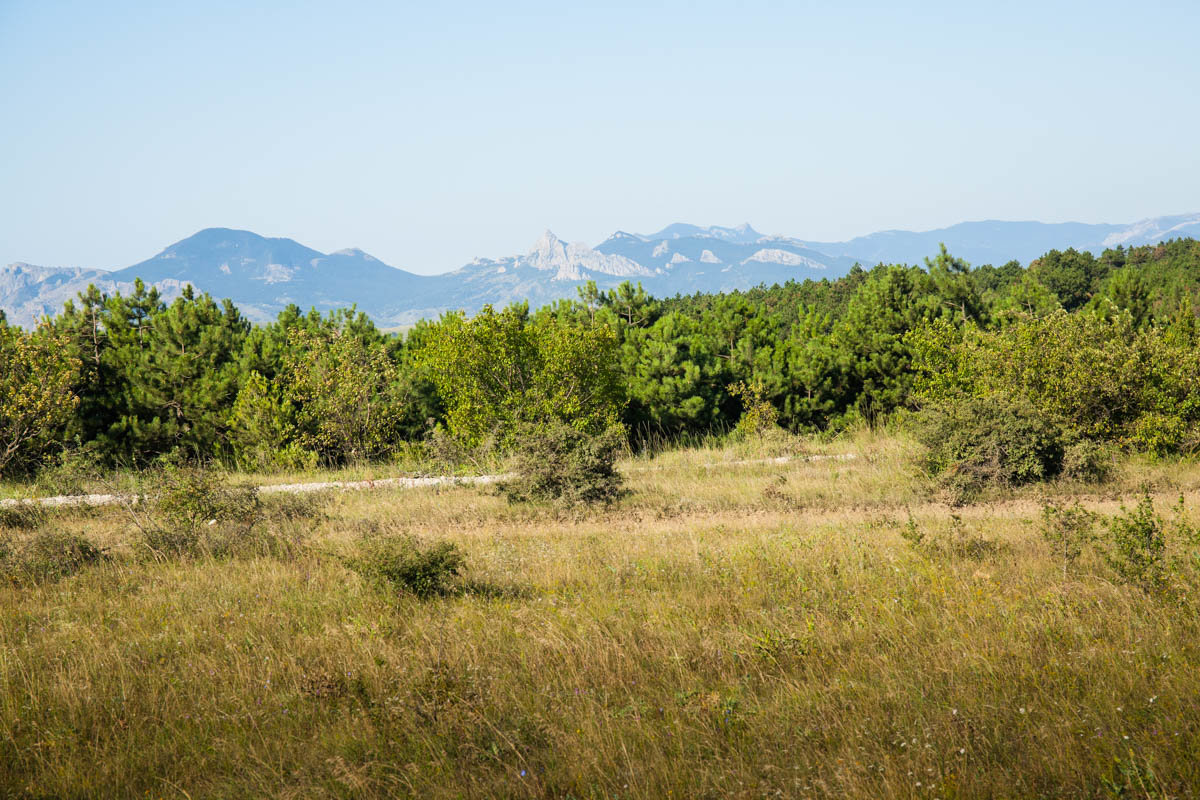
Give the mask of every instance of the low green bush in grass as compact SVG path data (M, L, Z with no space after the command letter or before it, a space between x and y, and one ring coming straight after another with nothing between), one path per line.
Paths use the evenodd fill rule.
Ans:
M390 589L408 592L422 599L451 592L465 565L465 556L457 546L448 542L440 542L425 546L412 536L370 536L361 542L359 554L348 561L350 567L364 576Z
M514 477L500 484L500 490L510 502L545 501L568 507L610 505L622 495L624 479L615 466L616 459L626 444L623 428L613 426L596 435L589 435L558 421L548 420L544 424L523 427L518 437L519 449L513 460Z
M57 580L77 573L104 558L103 551L84 537L70 532L50 529L39 531L21 542L11 536L0 539L0 576L5 582L17 585L30 585Z
M1060 426L1043 416L1029 403L1012 398L995 397L991 398L972 398L930 405L915 417L915 431L919 440L929 448L924 462L927 471L959 498L970 498L986 487L1013 487L1054 478L1062 472L1068 436Z

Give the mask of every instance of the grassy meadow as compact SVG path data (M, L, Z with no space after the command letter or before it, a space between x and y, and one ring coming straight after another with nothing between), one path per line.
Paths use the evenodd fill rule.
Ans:
M1200 505L1200 465L1133 461L1100 488L1062 482L985 496L972 505L950 506L914 467L914 445L896 436L864 434L832 443L795 445L806 454L856 458L737 464L784 450L732 445L673 450L622 462L630 493L609 510L567 514L548 506L510 505L487 486L263 497L254 547L211 556L156 557L140 544L139 511L120 507L62 510L31 521L7 515L11 543L50 528L84 534L105 558L62 578L0 585L0 797L319 798L323 797L750 798L1196 797L1200 792L1200 608L1195 554L1172 542L1179 565L1167 587L1151 591L1120 579L1091 548L1070 564L1057 556L1041 534L1044 503L1075 501L1104 516L1134 505L1146 486L1163 514L1182 496L1192 516ZM458 545L467 563L453 590L424 599L366 579L353 565L364 540L396 534Z

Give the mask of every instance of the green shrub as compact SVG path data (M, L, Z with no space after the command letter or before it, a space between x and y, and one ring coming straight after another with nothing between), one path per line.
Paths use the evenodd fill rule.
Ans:
M1168 567L1166 556L1166 533L1163 521L1156 512L1148 492L1131 512L1122 506L1122 513L1105 521L1110 535L1109 547L1105 555L1107 562L1124 581L1137 584L1148 590L1161 588L1166 582Z
M748 384L744 380L729 384L727 388L731 395L738 398L742 403L743 411L734 429L734 435L741 437L762 437L778 429L779 410L766 398L765 389L761 380L756 380Z
M295 426L295 408L283 395L283 389L279 381L270 381L256 370L251 370L244 378L229 415L229 437L238 464L244 469L270 470L280 467L281 456L294 446Z
M549 420L542 425L522 427L519 437L520 449L513 460L514 477L500 484L500 490L511 502L534 501L549 501L568 507L586 505L611 504L622 495L623 477L615 468L616 458L625 446L624 430L619 426L612 426L597 435L589 435L560 422Z
M913 346L916 397L927 402L947 402L963 396L986 398L1001 394L1023 398L1047 418L1059 420L1089 439L1123 444L1156 455L1188 452L1200 445L1200 358L1193 321L1170 326L1139 326L1130 314L1067 313L1061 310L1043 317L1024 318L999 329L983 330L973 325L960 329L941 319L912 332L908 341ZM1189 308L1182 319L1195 320Z
M1093 547L1121 581L1139 586L1148 591L1164 590L1170 581L1184 578L1190 569L1200 569L1200 531L1186 516L1182 495L1174 507L1175 519L1169 523L1156 512L1151 498L1147 492L1132 511L1122 505L1120 514L1105 518L1076 504L1067 507L1050 504L1043 508L1041 533L1063 565L1064 575L1086 550ZM1099 524L1107 534L1096 531ZM1190 556L1190 561L1178 555Z
M93 443L79 445L77 439L76 446L64 448L53 461L46 465L37 475L36 482L38 489L48 494L59 495L69 495L86 494L104 473L98 447Z
M327 329L318 331L298 327L290 331L282 381L281 407L264 413L280 416L284 407L294 409L294 429L280 423L281 436L295 434L298 447L285 452L284 460L304 460L304 451L312 452L327 464L342 464L358 460L378 458L389 453L396 440L396 427L404 413L405 401L396 366L382 342L356 335L349 329Z
M350 566L364 576L391 588L409 592L422 598L449 593L465 564L465 556L454 543L440 542L425 548L412 536L375 536L363 540L359 556L350 560Z
M1191 440L1194 436L1194 430L1188 422L1176 415L1152 412L1142 415L1134 422L1127 443L1135 450L1149 454L1157 458L1186 451Z
M1079 439L1069 443L1064 447L1061 473L1063 477L1084 483L1094 484L1103 483L1111 479L1116 469L1115 453L1111 446L1088 439Z
M916 416L916 435L928 448L925 464L927 470L961 498L969 497L988 486L1014 487L1055 477L1062 471L1066 436L1061 427L1041 415L1027 402L1002 397L970 398L929 406Z
M429 428L421 445L421 455L434 471L452 473L464 465L470 464L478 467L492 459L488 458L495 455L494 440L490 438L475 446L468 446L461 437L454 436L444 426L436 425Z
M615 423L626 396L620 377L619 344L614 330L607 325L579 327L559 324L552 315L530 317L527 306L512 306L500 312L486 305L470 318L457 314L447 314L438 323L428 344L418 352L418 368L434 382L446 409L446 427L470 450L490 439L503 454L522 450L521 438L528 425L557 420L595 434Z
M297 442L291 442L279 449L275 454L272 466L280 470L299 472L306 472L315 470L318 465L319 457L317 453L312 450L306 449Z
M45 326L31 333L0 323L0 476L29 475L39 467L45 454L60 440L80 401L73 387L79 376L80 360L73 355L66 339Z
M0 573L5 581L19 585L40 583L55 580L75 574L103 558L103 552L84 537L72 533L55 530L41 530L25 542L18 542L10 538L0 539Z
M900 530L900 536L915 549L922 550L926 545L926 532L921 528L917 524L910 511L907 522Z
M248 536L261 518L257 491L249 487L232 487L224 484L217 472L202 466L168 463L143 478L145 510L131 507L141 530L143 543L156 557L205 553L216 555L227 554L236 549L237 540Z

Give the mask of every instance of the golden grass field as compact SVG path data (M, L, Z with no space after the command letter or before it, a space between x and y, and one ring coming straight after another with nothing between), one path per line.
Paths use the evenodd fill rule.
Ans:
M0 797L347 797L741 798L1194 797L1200 794L1200 618L1195 569L1181 568L1170 591L1149 593L1119 581L1095 555L1065 570L1038 532L1045 498L1074 498L1109 515L1134 502L1147 483L1163 512L1183 493L1188 509L1200 508L1200 465L1127 463L1116 481L1100 488L1057 484L997 495L964 508L944 505L913 466L913 447L900 437L865 435L807 448L814 453L857 453L855 460L721 466L757 454L747 446L683 450L623 462L632 492L613 509L576 515L507 503L486 487L347 492L268 510L263 526L299 545L273 555L152 559L136 546L137 532L124 508L58 511L42 524L81 532L107 550L108 560L58 581L0 587ZM459 544L468 558L461 591L425 600L385 589L346 567L364 535L391 533ZM940 547L915 548L901 533L917 528Z

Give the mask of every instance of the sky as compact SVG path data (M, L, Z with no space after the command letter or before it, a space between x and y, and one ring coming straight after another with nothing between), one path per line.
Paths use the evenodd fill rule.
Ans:
M128 266L205 227L221 226L292 238L322 251L358 246L393 266L427 274L451 270L475 258L524 253L546 228L567 240L596 244L616 230L649 233L675 221L732 226L746 221L765 233L832 242L883 229L925 230L976 219L1113 222L1200 210L1200 2L1171 2L757 2L595 3L549 2L123 3L0 0L0 261L113 269Z

